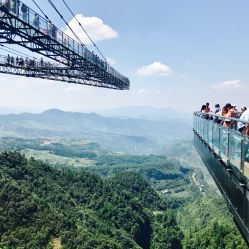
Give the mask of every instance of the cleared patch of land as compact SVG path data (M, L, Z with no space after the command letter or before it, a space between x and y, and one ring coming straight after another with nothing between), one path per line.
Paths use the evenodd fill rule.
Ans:
M27 149L20 151L25 154L27 158L31 158L32 157L38 160L41 160L47 163L49 163L53 165L67 166L78 167L88 167L95 166L95 161L84 158L79 158L65 157L52 154L50 152L46 151L41 151L30 149Z

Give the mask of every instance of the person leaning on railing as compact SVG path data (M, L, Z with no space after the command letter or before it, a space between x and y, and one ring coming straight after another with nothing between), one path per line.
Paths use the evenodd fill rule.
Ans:
M16 14L17 12L17 0L11 0L10 3L10 8L12 12Z
M201 110L200 116L203 118L208 118L207 112L208 114L207 110L206 105L202 105Z
M206 111L207 113L211 111L210 106L209 108L210 104L207 102L205 106L206 106Z
M28 14L28 8L23 2L21 8L22 15L22 19L27 22Z
M241 108L241 112L244 113L247 109L247 107L243 106L245 107Z
M235 118L237 115L236 106L234 105L232 106L229 102L227 105L226 103L225 109L226 107L227 111L224 116L228 118L224 120L223 126L227 128L233 128L233 127L235 124L235 122L229 118Z
M220 115L221 116L222 109L221 109L219 104L217 104L216 103L215 108L214 114L216 115ZM215 121L213 122L220 124L222 120L220 117L215 116L213 120Z
M244 134L249 135L249 125L242 122L239 122L238 125L238 130ZM243 112L240 118L240 120L247 122L249 122L249 109L247 109L247 110Z
M38 30L39 29L40 23L39 15L36 13L34 17L33 22L34 28L35 26Z

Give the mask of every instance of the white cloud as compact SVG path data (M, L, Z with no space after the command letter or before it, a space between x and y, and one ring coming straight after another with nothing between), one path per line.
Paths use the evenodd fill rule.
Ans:
M114 59L108 57L106 58L107 62L111 65L114 65L116 63Z
M152 75L159 76L168 76L172 74L173 73L172 69L168 66L159 62L153 62L152 64L145 66L144 66L137 70L138 75L145 76L154 76Z
M224 82L213 85L212 88L217 89L223 90L230 89L238 89L243 88L243 85L241 84L241 80L237 79L239 80L232 80L224 81Z
M145 94L149 92L147 89L139 89L138 92L138 94Z
M92 39L95 42L103 40L116 38L118 37L118 33L112 28L104 23L101 18L95 17L88 17L84 16L81 14L77 14L76 17L88 33ZM81 28L78 23L75 19L72 19L69 23L69 25L86 45L91 43L91 42L87 36ZM64 30L66 34L75 39L74 35L72 33L68 27L67 26Z

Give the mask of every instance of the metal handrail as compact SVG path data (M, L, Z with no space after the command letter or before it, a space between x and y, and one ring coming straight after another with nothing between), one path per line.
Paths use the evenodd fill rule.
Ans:
M194 125L193 129L197 135L201 138L219 159L224 162L227 166L232 167L233 171L240 179L244 179L244 180L249 188L249 136L240 131L237 127L237 123L243 123L245 127L249 125L249 122L236 118L231 118L211 113L194 112ZM236 124L231 127L226 127L221 124L221 120L228 121L234 121Z
M215 114L211 112L205 113L200 112L198 111L199 112L194 112L194 115L198 116L203 115L205 115L219 118L220 119L228 121L227 120L238 122L245 123L243 124L249 125L249 122L236 118L225 117L225 116ZM240 114L239 112L238 114Z

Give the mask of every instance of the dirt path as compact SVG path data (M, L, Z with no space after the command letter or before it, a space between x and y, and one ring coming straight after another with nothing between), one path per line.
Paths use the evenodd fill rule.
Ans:
M56 237L53 241L53 248L56 249L62 249L62 247L61 240L57 238Z

